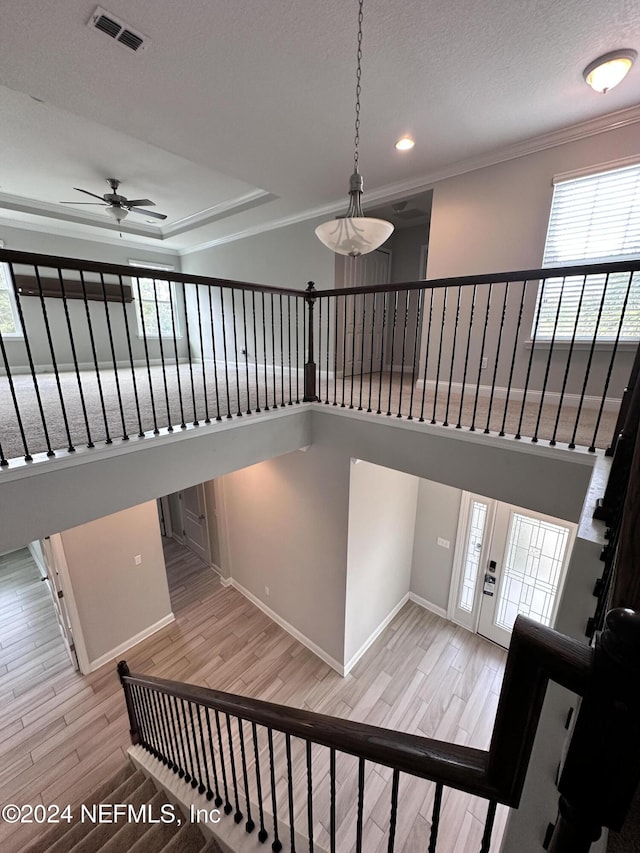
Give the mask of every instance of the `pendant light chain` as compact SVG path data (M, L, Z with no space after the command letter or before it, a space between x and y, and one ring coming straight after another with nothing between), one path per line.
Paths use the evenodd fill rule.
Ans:
M359 141L360 119L361 72L362 48L363 1L359 0L358 31L357 65L356 80L355 126L355 133L354 142L355 146L354 159L354 172L358 172L359 160Z

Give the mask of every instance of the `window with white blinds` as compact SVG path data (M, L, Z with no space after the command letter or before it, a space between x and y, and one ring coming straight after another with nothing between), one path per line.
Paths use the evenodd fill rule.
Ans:
M578 178L560 181L555 185L543 263L545 267L640 258L640 164ZM604 275L574 276L540 281L537 308L531 334L538 340L551 339L555 335L555 339L613 340L619 335L620 340L640 340L640 273L623 273Z

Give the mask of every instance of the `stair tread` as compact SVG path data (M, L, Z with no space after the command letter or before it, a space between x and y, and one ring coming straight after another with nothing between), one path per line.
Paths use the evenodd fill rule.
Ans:
M150 831L156 824L147 823L143 820L139 822L133 820L120 825L116 832L100 849L100 853L127 853L138 841L145 841ZM168 802L165 793L157 791L150 799L141 805L148 806L149 814L156 816L160 814L161 805Z
M183 825L163 850L162 853L201 853L206 847L207 843L199 827L194 824L188 823ZM207 853L220 853L220 849L214 841L215 846L207 850Z

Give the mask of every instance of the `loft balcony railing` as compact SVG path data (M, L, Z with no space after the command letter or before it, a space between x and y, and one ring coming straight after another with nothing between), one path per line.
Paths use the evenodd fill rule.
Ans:
M256 836L256 849L269 838L273 851L315 850L321 843L331 851L366 850L367 820L375 803L375 825L388 853L395 851L398 822L412 821L416 786L431 783L429 791L421 788L421 797L430 803L430 820L419 848L437 853L444 788L456 788L486 801L485 820L478 853L489 853L497 802L518 808L548 680L557 682L583 698L559 779L560 807L547 848L552 853L587 853L604 826L621 829L639 776L640 732L637 722L640 705L640 615L622 608L610 612L605 630L593 649L519 615L515 624L489 750L434 740L182 683L130 673L124 660L118 667L128 711L132 743L141 746L158 762L219 808L221 820L234 821ZM371 768L392 776L384 795L371 782ZM327 829L318 838L318 821Z
M316 291L311 282L305 292L172 272L0 250L0 398L0 467L74 452L78 448L129 441L310 402L447 427L592 450L613 444L616 421L640 337L640 261L514 272L461 278Z

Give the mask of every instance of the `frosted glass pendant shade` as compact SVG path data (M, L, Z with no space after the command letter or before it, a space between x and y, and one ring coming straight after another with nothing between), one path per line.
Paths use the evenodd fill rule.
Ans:
M316 235L325 246L334 252L344 255L355 257L372 252L385 242L394 230L394 226L389 222L375 218L360 216L352 217L348 216L329 221L318 226L315 230Z

